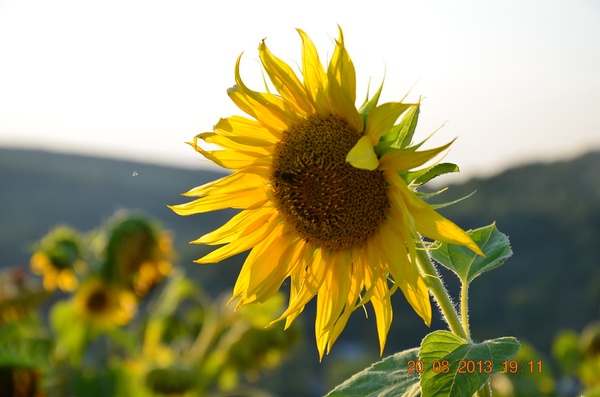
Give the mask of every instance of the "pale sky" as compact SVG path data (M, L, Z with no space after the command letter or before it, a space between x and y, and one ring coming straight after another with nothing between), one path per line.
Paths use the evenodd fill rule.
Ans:
M412 87L408 100L425 97L416 139L423 138L446 122L428 146L444 143L459 136L446 159L460 165L463 177L492 174L515 164L568 158L600 146L600 4L599 0L419 1L266 1L196 1L102 0L0 0L0 146L27 147L114 157L188 167L201 167L209 164L184 143L200 132L210 131L219 118L242 113L230 102L225 90L234 84L234 61L242 51L242 78L255 90L263 89L256 48L264 37L275 54L291 63L300 62L300 40L294 28L302 28L315 40L324 61L332 52L338 24L343 28L348 49L357 70L358 99L363 100L369 79L377 87L386 72L383 101L400 100Z

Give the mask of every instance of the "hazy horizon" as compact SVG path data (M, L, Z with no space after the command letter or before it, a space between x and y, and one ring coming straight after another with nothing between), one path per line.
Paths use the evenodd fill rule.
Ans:
M195 1L172 2L131 0L98 2L23 0L2 0L0 10L0 145L119 158L188 168L213 167L187 144L196 134L210 130L220 118L243 113L227 98L226 89L234 84L233 70L236 57L243 52L241 71L244 81L254 89L263 90L256 47L263 37L276 55L295 66L300 60L300 40L294 28L302 28L315 40L323 62L331 54L338 24L344 29L345 41L357 71L357 97L360 104L371 81L371 92L385 78L382 102L397 101L410 91L407 102L424 98L416 141L444 126L427 144L432 148L458 137L444 160L458 163L462 174L443 179L453 181L495 174L515 165L560 160L600 148L600 114L595 107L600 101L600 3L590 0L566 2L535 0L478 2L474 0L387 3L373 0L367 8L356 2L304 2L292 12L278 12L280 4L271 0L203 4Z

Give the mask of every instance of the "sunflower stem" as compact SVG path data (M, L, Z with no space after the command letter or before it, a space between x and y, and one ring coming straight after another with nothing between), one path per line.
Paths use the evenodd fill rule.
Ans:
M468 283L465 279L461 283L461 290L460 294L461 308L460 312L461 318L462 327L468 339L470 340L470 332L468 314Z
M491 381L488 378L488 380L481 389L477 392L476 391L475 397L492 397Z
M437 303L448 325L451 332L465 340L469 340L468 336L463 327L460 319L453 303L441 280L440 276L432 262L426 250L421 243L417 245L417 260L424 274L424 280L427 286Z

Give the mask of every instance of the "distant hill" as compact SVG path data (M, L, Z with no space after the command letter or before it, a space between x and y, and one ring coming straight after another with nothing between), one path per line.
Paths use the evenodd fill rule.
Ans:
M543 351L548 352L552 338L559 329L568 328L579 330L587 323L600 317L600 260L595 250L600 242L600 153L590 153L577 159L549 164L534 164L512 169L487 179L476 179L450 188L443 198L449 200L477 191L471 198L441 211L464 228L475 228L496 222L499 229L510 237L515 256L500 268L475 279L471 291L472 334L478 339L512 335L528 340ZM27 265L31 245L56 225L66 223L82 231L93 229L119 209L140 210L160 220L165 227L175 232L180 262L190 276L198 279L213 294L232 286L244 256L230 259L224 264L199 266L190 262L208 250L204 246L191 246L186 243L223 223L232 212L227 211L184 218L174 214L165 205L187 201L180 194L193 187L226 175L212 172L172 168L129 162L34 151L0 149L0 266ZM393 298L396 309L386 354L417 345L428 330L398 295ZM355 313L333 353L342 352L344 344L368 343L367 349L375 358L378 350L374 319ZM310 306L302 316L307 326L308 338L312 338L313 310ZM450 274L445 279L450 289L456 289L456 284ZM302 352L316 358L315 348ZM432 328L444 328L437 319ZM305 364L314 360L298 359Z
M57 224L67 224L83 232L99 226L118 210L139 211L158 219L164 227L174 232L176 239L176 245L181 261L194 270L201 267L190 263L204 253L208 248L188 245L189 242L225 220L225 213L209 214L198 219L180 217L167 208L167 204L175 204L189 201L180 195L191 188L226 175L203 170L182 169L101 158L33 151L0 148L0 266L7 266L28 264L31 246ZM229 281L221 280L211 266L207 266L207 271L202 272L204 277L215 277L215 288L231 286Z
M504 266L473 282L472 295L474 334L490 338L501 328L504 333L526 338L537 346L548 351L551 339L558 330L569 328L579 330L592 319L600 319L600 258L595 250L600 245L600 152L593 152L572 160L546 164L532 164L512 169L488 179L475 179L459 186L452 186L448 194L455 198L477 191L470 199L441 211L462 226L473 228L496 221L499 229L509 236L515 254Z

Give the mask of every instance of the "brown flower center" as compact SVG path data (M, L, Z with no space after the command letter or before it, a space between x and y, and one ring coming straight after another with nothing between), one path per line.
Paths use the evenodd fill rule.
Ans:
M345 161L347 154L360 138L360 134L344 120L336 116L331 115L326 117L313 117L289 127L276 147L273 158L271 182L277 207L286 221L294 227L300 236L316 246L336 251L359 246L367 240L377 229L384 217L389 204L386 192L386 183L381 171L377 170L371 171L355 168Z
M86 307L89 312L96 314L101 313L105 311L109 303L110 298L109 295L109 291L103 288L98 288L91 293L86 301Z

